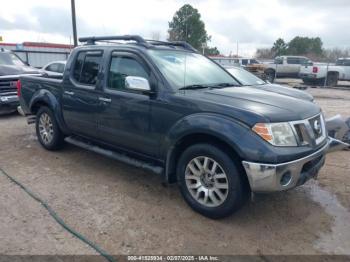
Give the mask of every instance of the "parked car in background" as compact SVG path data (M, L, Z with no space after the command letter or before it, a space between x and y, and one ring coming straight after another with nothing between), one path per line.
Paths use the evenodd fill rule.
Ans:
M66 63L66 61L54 61L44 66L40 71L43 75L54 78L61 78L63 75L64 70Z
M0 48L0 114L5 114L10 113L16 111L19 104L16 85L18 79L20 75L27 74L38 74L39 72L38 70L25 64L17 55L12 52L2 48Z
M244 66L256 64L261 64L257 59L253 58L244 58L226 57L208 57L219 64L223 66Z
M265 69L266 79L272 83L276 77L299 77L299 74L301 66L312 62L306 57L300 56L278 56L280 57L276 57L273 63L265 64Z
M256 59L252 58L243 58L223 57L210 57L211 59L222 66L227 67L242 67L246 69L258 77L264 80L266 79L266 76L264 71L265 67L261 62Z
M285 87L281 85L275 84L265 81L261 79L255 75L249 72L245 69L237 67L224 67L238 82L244 86L248 86L254 88L260 89L266 91L286 95L292 97L306 100L311 102L314 100L313 96L306 92L288 87Z
M23 114L35 116L38 140L45 149L54 150L62 146L64 141L161 174L168 183L178 183L184 199L196 211L213 219L227 216L240 208L253 192L270 192L287 190L302 185L308 180L315 177L324 164L329 142L320 106L304 99L296 99L288 95L269 92L255 86L244 86L223 68L200 54L186 42L147 41L139 36L117 36L80 38L88 44L73 49L61 80L42 77L22 76L18 85ZM98 40L105 41L122 40L130 42L124 44L97 45Z
M340 58L336 61L335 65L325 64L308 63L304 65L300 68L300 76L305 84L323 85L330 86L336 86L339 80L350 80L350 58Z

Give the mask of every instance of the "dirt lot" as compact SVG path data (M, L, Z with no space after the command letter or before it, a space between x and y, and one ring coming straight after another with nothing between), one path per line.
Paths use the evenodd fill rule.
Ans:
M254 201L250 202L236 214L226 219L214 221L201 216L191 210L184 202L176 186L164 187L160 177L70 145L58 152L46 152L37 142L33 126L28 126L24 118L15 114L0 118L0 168L24 184L48 202L65 221L69 225L112 254L289 254L350 254L350 152L339 152L329 155L325 166L320 173L318 181L309 181L306 185L290 191L268 195L256 195ZM46 210L5 177L0 174L0 254L96 254L92 249L62 229L48 214ZM350 91L322 89L309 89L328 117L338 113L350 116Z

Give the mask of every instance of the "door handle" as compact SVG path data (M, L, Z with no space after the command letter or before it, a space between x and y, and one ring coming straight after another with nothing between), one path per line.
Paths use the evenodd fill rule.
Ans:
M110 103L111 101L111 99L110 98L100 97L98 99L103 102Z
M64 91L65 94L73 96L71 95L74 95L74 92L68 91Z

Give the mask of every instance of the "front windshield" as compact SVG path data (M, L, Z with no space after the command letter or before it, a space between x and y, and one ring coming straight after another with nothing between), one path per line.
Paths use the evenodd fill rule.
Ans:
M233 87L240 84L229 74L212 61L200 54L174 50L148 50L149 54L167 80L177 89L187 86L198 85L213 86L224 83L228 85L231 84Z
M252 85L261 85L266 84L264 81L257 77L253 74L243 69L237 68L228 68L227 71L234 77L243 85L251 86Z
M15 54L11 53L2 52L4 53L0 53L0 65L14 65L23 66L24 64Z

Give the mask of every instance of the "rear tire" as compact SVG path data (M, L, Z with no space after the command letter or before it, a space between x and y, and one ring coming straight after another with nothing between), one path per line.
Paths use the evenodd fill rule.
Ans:
M269 69L265 71L266 79L268 81L272 83L274 82L276 75L274 70L270 69Z
M181 192L186 202L197 212L207 217L216 219L228 216L240 208L244 203L247 198L248 192L242 176L242 170L239 166L239 162L234 159L219 148L209 144L196 144L186 149L181 156L178 162L177 169L178 180Z
M38 139L40 143L45 149L50 150L56 150L62 147L64 142L64 136L58 125L52 110L49 108L44 106L39 109L36 115L36 132Z
M327 76L327 80L326 85L332 87L336 86L338 82L338 74L336 73L329 73Z

